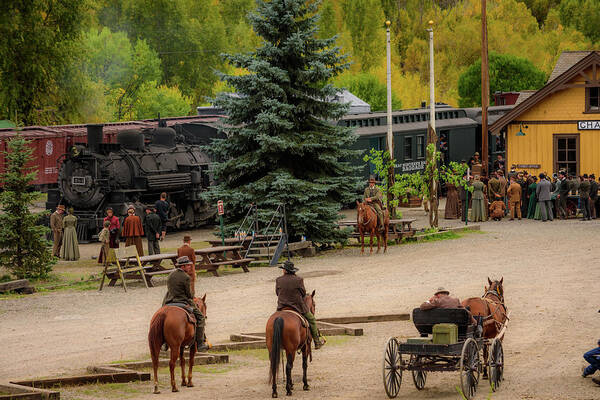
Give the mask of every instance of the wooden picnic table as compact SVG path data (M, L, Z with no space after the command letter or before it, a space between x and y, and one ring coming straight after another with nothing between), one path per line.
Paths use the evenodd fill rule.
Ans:
M233 238L225 238L225 245L227 246L231 246L240 245L245 249L247 249L249 245L252 240L252 235L247 235L243 240L239 238L231 237ZM207 241L210 245L214 247L220 246L224 245L222 239L209 239L211 240L207 240Z
M243 258L240 252L245 247L238 245L231 245L229 246L219 246L200 249L195 250L195 254L198 255L196 265L196 270L205 270L213 273L214 276L219 276L217 271L220 265L230 265L235 268L242 268L244 272L249 272L248 266L251 261L255 260L251 258Z
M414 218L404 218L402 219L391 219L389 225L388 238L396 241L396 243L399 243L403 237L408 237L414 235L415 231L412 227L412 223L417 220ZM337 222L340 227L354 227L354 232L350 235L355 238L360 237L358 231L357 224L357 220L345 220Z
M178 257L176 253L162 253L164 254L159 254L144 256L140 257L140 261L144 270L144 274L146 277L146 281L149 287L154 287L152 280L153 276L168 274L173 271L176 261ZM118 271L114 270L106 274L110 281L107 286L114 286L119 278ZM141 279L141 275L138 273L127 273L123 275L125 279ZM171 268L166 268L160 264L164 260L171 260L172 264ZM123 264L127 262L126 258L122 258L118 261Z

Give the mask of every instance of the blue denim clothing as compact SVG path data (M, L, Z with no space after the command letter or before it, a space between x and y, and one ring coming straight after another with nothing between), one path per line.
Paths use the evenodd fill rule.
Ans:
M583 373L585 375L591 375L595 372L600 369L600 347L591 350L585 353L583 357L590 365L586 367Z

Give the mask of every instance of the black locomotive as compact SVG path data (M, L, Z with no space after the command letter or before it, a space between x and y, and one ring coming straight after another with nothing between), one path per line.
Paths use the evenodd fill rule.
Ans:
M73 207L78 218L78 239L84 241L88 240L99 231L106 208L112 207L118 216L125 215L127 206L134 203L137 215L143 215L145 206L154 204L162 192L166 192L171 206L167 226L173 229L196 228L214 220L215 209L204 203L201 196L210 186L209 166L210 158L202 152L200 146L177 143L175 129L162 127L120 131L117 135L117 143L103 143L103 125L87 125L87 144L75 144L60 161L58 188L48 191L47 209L53 209L59 204Z

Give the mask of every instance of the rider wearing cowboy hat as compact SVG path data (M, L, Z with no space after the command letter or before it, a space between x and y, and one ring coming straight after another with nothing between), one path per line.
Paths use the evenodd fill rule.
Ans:
M310 311L304 301L306 294L303 278L295 275L298 270L291 261L286 260L283 265L278 268L284 269L284 274L276 279L276 293L278 297L277 312L289 307L305 317L309 324L315 345L315 350L323 346L325 342L321 339L316 324L316 320L314 316Z
M369 179L369 183L367 187L364 192L363 201L370 205L375 211L377 215L377 222L378 228L381 228L383 223L383 196L379 188L375 186L376 182L375 178L372 174Z
M167 292L163 301L163 306L174 303L181 303L190 307L196 319L196 333L195 338L198 351L204 351L209 348L205 343L205 337L204 333L205 327L205 319L203 315L196 306L190 288L190 280L189 273L194 270L194 265L186 255L178 258L176 262L176 269L169 274L167 282Z
M427 301L421 304L420 307L421 310L428 310L437 308L442 309L463 308L462 304L458 298L451 297L449 296L450 292L443 287L439 287L432 297ZM478 336L481 336L482 332L482 327L475 318L471 314L471 323L476 326L476 331Z

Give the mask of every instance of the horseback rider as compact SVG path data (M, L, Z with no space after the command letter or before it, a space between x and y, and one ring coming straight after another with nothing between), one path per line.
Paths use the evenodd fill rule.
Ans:
M277 311L281 311L287 308L290 308L302 315L308 321L315 345L315 349L318 349L326 343L321 337L316 325L316 320L314 316L308 308L304 300L306 293L303 278L295 275L298 270L291 261L286 260L283 265L278 268L284 269L284 274L276 279L276 293L278 297Z
M374 176L372 174L369 179L368 186L364 192L363 201L372 207L375 211L377 215L377 224L379 230L383 227L383 196L381 190L375 186L376 181Z
M162 305L180 305L188 311L192 312L196 320L196 324L195 339L198 351L206 351L208 347L205 342L205 320L204 316L195 304L190 288L190 279L189 274L193 271L195 267L191 260L186 255L176 259L175 270L169 274L167 281L167 291Z

